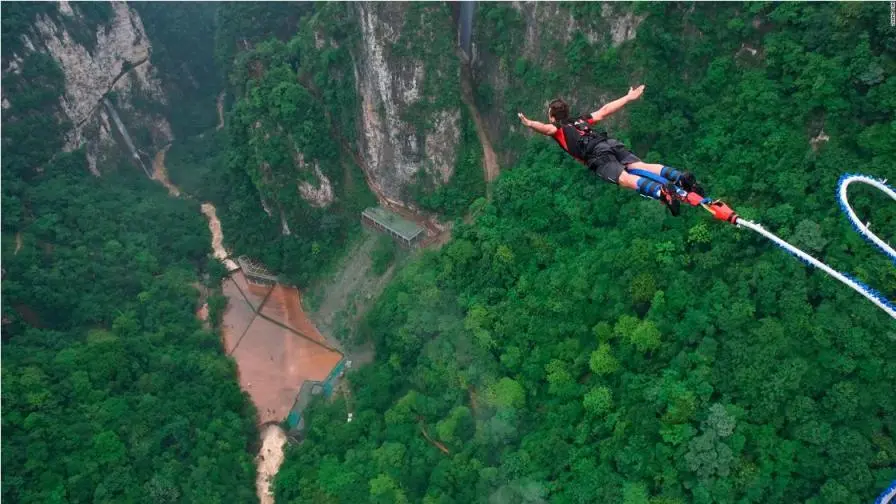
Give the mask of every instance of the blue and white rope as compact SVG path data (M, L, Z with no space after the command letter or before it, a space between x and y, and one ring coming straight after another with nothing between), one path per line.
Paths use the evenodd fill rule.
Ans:
M871 301L896 320L896 305L872 288L850 277L835 270L767 230L757 223L745 219L737 218L737 226L749 229L767 238L789 253L808 264L812 265L845 284ZM871 231L868 226L860 221L849 204L847 197L847 187L850 183L857 182L868 184L881 190L896 201L896 191L886 185L885 181L861 175L848 174L841 177L838 188L838 195L841 207L859 233L885 253L896 265L896 251Z
M875 500L875 504L889 504L893 502L896 497L896 480Z
M844 174L840 179L838 185L838 197L841 208L847 215L857 232L870 241L889 257L896 264L896 251L870 230L867 224L863 224L856 215L848 201L847 192L847 187L854 182L864 183L872 186L880 190L896 202L896 191L887 185L885 180L878 180L864 175L852 174Z

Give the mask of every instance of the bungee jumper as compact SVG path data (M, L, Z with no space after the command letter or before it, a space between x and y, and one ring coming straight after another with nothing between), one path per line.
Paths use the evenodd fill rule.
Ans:
M571 119L568 105L561 98L551 101L548 108L548 124L529 119L522 113L517 114L523 125L543 135L552 137L563 150L582 163L606 181L635 190L643 196L661 201L675 217L680 213L680 202L706 209L717 219L754 232L768 239L803 262L819 269L861 294L896 320L896 305L874 289L834 269L767 230L759 224L742 218L724 202L707 197L693 174L662 165L643 162L616 139L610 138L605 131L594 131L591 126L621 109L628 103L641 97L645 86L630 89L626 95L603 106L593 113ZM871 185L896 201L896 190L887 185L886 181L863 175L844 174L838 185L838 198L842 209L858 232L890 258L896 266L896 250L870 231L868 225L861 222L849 205L846 188L852 183L857 182Z
M637 191L643 196L658 200L668 207L673 216L680 214L680 201L703 200L704 191L691 172L678 170L661 164L645 163L617 140L608 136L605 130L594 130L591 126L618 111L627 104L640 98L646 86L642 85L630 89L625 96L604 105L595 112L572 118L568 104L559 98L549 102L548 113L549 124L529 119L522 113L517 113L523 125L543 135L552 137L561 148L606 181Z

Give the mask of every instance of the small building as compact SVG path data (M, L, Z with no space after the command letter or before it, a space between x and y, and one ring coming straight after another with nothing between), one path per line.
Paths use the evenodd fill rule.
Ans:
M317 396L324 392L321 382L308 380L303 382L296 397L295 401L287 417L286 421L289 426L289 430L290 434L295 435L301 434L304 430L305 424L303 412L310 402L313 396Z
M334 367L323 381L319 381L307 380L302 383L293 405L287 417L286 421L289 426L289 430L292 435L299 435L304 431L305 425L303 414L308 405L315 396L323 395L327 398L331 397L339 381L343 376L346 369L351 367L351 361L342 358Z
M246 256L239 256L237 261L246 278L249 283L260 285L275 285L277 282L277 277L268 271L264 265L251 259Z
M362 213L362 222L366 225L392 236L398 243L407 248L416 248L425 236L424 229L415 223L405 219L381 207L371 207L366 209Z

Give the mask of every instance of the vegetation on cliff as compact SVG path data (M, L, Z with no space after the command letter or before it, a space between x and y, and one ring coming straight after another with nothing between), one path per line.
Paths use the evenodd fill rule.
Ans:
M363 172L349 152L357 130L354 118L358 107L349 51L354 37L347 4L327 4L302 18L297 34L287 42L272 39L258 43L253 49L236 55L230 77L236 100L228 119L227 177L238 182L252 198L225 199L222 216L228 239L235 249L261 259L270 268L297 285L307 285L311 278L324 270L344 247L352 232L360 228L359 211L376 202L365 183ZM314 202L304 197L298 187L303 184L316 189L327 183L332 191L329 198ZM285 237L281 232L281 217L287 224L291 234ZM263 214L259 199L268 204L272 217ZM255 224L260 221L269 221L261 227Z

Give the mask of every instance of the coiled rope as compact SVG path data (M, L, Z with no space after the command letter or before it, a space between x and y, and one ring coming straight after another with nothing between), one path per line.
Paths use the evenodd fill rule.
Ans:
M762 227L760 224L737 217L736 226L751 230L767 238L789 253L806 263L819 269L848 286L871 301L896 320L896 305L874 289L832 268ZM841 207L857 231L865 238L881 250L896 264L896 251L869 229L868 225L861 222L850 205L847 196L847 187L854 182L864 183L872 186L882 191L896 202L896 191L889 187L884 180L878 180L864 175L852 174L845 174L840 179L838 186L838 196Z
M891 503L896 495L896 480L875 500L875 504L887 504Z

